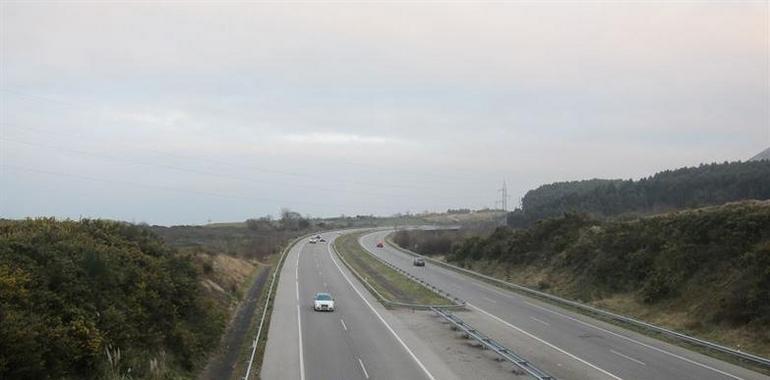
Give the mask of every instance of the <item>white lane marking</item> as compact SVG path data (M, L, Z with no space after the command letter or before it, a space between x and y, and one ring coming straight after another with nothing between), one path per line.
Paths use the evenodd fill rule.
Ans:
M340 321L344 330L347 331L348 329L344 321L345 320L340 319Z
M623 354L619 352L612 349L610 349L610 353L611 352L614 354L629 360L637 363L641 365L645 365L646 367L646 363L643 362L634 358Z
M544 321L534 317L530 317L531 319L536 321L547 326L550 326L550 324Z
M488 297L484 296L481 298L483 298L489 302L496 304L498 302Z
M613 378L619 380L623 379L605 370L558 347L521 329L521 328L515 326L486 311L468 303L467 302L467 306L477 310L501 323L502 323L513 329L538 341L562 353L586 365Z
M671 356L689 363L718 373L737 380L745 380L742 378L723 371L695 361L662 349L658 348L614 332L591 324L550 309L524 301L526 304L560 316L578 323L607 333L642 346Z
M301 311L300 306L301 305L297 304L298 327L299 335L299 352L300 374L300 380L304 380L305 376L304 362L303 351L302 338L301 315Z
M328 286L326 282L323 283L323 284L325 288L328 288Z
M369 379L369 376L367 371L361 359L362 358L358 358L358 360L362 369L366 379Z
M296 282L297 304L298 331L299 343L299 353L300 375L300 380L304 380L305 378L304 358L303 353L301 318L301 309L299 299L299 278L298 274L299 268L299 261L302 250L305 247L304 244L297 254L296 267L295 276L296 274Z
M370 309L374 313L411 357L419 366L429 379L435 380L435 377L433 376L419 359L398 335L393 329L361 293L355 286L348 276L345 273L334 257L330 246L327 246L330 257L335 265L343 276L353 289Z
M303 245L298 252L297 257L295 271L295 276L297 283L299 279L298 270L299 272L299 261L301 253L305 246Z

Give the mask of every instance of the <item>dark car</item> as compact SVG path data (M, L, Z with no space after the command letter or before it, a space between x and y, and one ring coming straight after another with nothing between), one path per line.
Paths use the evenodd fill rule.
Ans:
M414 266L425 266L425 260L422 258L421 258L417 257L419 258L414 258L413 263Z
M383 248L384 246L383 242L378 242L376 246L379 248Z

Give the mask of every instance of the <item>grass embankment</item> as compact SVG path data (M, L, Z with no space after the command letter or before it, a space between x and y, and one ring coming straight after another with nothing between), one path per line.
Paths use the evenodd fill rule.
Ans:
M601 221L578 215L544 220L525 230L499 229L487 238L470 238L459 244L453 244L452 253L446 257L449 262L498 278L610 310L766 357L770 355L770 202L745 202L622 221Z
M449 301L425 287L384 264L370 254L359 244L358 239L364 232L343 235L336 239L335 245L339 253L347 262L356 271L375 289L385 298L390 301L402 303L426 305L447 305Z
M231 318L227 329L221 340L216 354L209 358L209 362L206 368L198 377L202 379L241 379L251 351L253 336L259 316L257 310L261 311L264 295L269 284L268 279L271 269L268 264L243 262L239 259L221 255L217 259L224 258L234 263L239 263L238 267L216 267L215 272L221 270L228 274L237 274L246 275L239 283L238 292L238 301L231 304ZM250 272L244 271L250 268Z

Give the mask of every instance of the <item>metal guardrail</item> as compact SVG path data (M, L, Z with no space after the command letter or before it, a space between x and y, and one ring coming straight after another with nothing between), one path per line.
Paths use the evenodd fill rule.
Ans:
M402 307L421 310L429 310L433 308L442 309L465 309L465 302L445 305L434 305L416 304L404 303L390 300L382 295L368 280L354 269L337 249L335 240L331 245L332 250L343 263L353 274L379 301L387 306L391 306ZM417 282L429 289L430 289L425 283ZM449 299L451 301L456 302L455 300ZM410 279L414 280L411 276ZM444 298L448 298L445 295Z
M536 379L541 380L555 380L555 378L536 367L526 360L496 341L486 336L454 315L444 310L432 308L431 310L449 322L457 329L461 330L469 337L477 341L485 347L493 351L501 357L514 365Z
M566 299L520 285L511 283L467 269L421 255L401 247L388 238L387 243L394 248L410 255L423 258L433 263L492 282L499 284L512 289L560 304L567 305L580 310L589 312L606 318L651 331L701 347L732 356L738 359L765 367L770 368L770 359L690 336L646 322Z

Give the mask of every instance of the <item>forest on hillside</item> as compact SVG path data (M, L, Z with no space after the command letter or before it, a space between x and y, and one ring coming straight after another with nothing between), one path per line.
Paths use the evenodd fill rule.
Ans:
M749 199L762 200L770 199L770 161L751 161L717 163L664 171L639 180L609 180L595 179L582 181L562 182L545 185L526 193L522 200L522 207L510 213L507 218L507 225L520 228L529 226L542 218L555 217L570 212L586 213L598 218L618 216L632 216L647 215L676 209L702 207Z
M209 351L216 347L225 324L225 309L201 295L199 270L190 259L165 245L163 241L145 227L100 220L58 221L53 218L18 221L0 221L0 379L97 379L149 378L154 379L189 377L204 364Z

